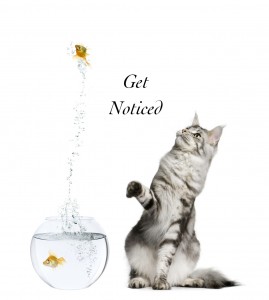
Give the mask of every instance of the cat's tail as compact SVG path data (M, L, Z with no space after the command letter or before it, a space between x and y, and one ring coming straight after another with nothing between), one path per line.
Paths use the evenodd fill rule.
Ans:
M238 282L231 280L227 279L221 272L208 268L210 269L200 269L196 270L185 280L184 285L186 287L201 287L206 288L217 289L227 287L237 286L240 285Z

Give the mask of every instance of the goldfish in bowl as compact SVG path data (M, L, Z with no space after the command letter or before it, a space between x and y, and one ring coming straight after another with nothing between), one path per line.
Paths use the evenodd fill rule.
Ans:
M44 223L40 226L32 237L31 246L31 258L33 266L35 270L42 280L52 287L60 289L79 289L86 288L93 284L101 275L106 267L108 256L108 245L106 236L103 230L93 218L84 217L80 217L80 221L84 229L82 232L64 232L62 229L62 223L61 218L51 217L46 219Z
M57 258L56 254L52 253L54 252L49 251L49 256L47 258L43 263L43 265L53 268L55 268L61 265L66 262L64 258L63 257Z

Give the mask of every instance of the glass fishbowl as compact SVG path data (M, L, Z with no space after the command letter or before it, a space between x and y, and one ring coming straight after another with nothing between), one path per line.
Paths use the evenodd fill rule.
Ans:
M84 230L76 232L65 232L62 228L62 219L59 217L49 217L40 226L32 237L31 246L31 258L33 266L35 270L42 280L52 287L60 289L81 289L86 288L93 284L101 275L105 269L108 257L108 243L103 230L97 222L93 218L87 217L79 217L80 226Z

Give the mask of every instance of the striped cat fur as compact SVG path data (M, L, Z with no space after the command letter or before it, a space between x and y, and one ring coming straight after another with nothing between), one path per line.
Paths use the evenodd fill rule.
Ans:
M211 162L217 150L218 143L222 134L223 126L218 126L210 131L203 128L199 125L198 117L196 113L192 125L182 130L177 132L174 147L161 159L158 171L152 181L150 188L136 181L130 182L127 187L127 198L135 197L144 209L143 213L140 219L127 236L125 243L125 250L131 269L130 273L129 288L136 288L151 287L157 290L169 289L173 286L211 288L219 288L237 285L234 281L229 280L219 272L211 269L207 269L194 271L200 255L200 244L196 236L194 228L195 222L195 199L202 191Z

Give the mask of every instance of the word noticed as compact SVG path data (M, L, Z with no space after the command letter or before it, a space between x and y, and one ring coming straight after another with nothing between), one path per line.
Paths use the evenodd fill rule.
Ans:
M161 102L158 104L160 105L155 107L153 106L149 106L151 107L146 106L142 107L138 105L137 107L135 103L131 106L125 106L124 101L120 101L120 105L119 103L118 105L116 101L112 101L112 107L109 114L113 114L113 109L117 114L121 114L122 113L124 115L128 114L128 113L132 115L137 114L137 115L142 114L142 115L149 114L147 115L153 114L157 115L158 114L161 112L163 106L163 102L160 100L155 101L157 102ZM142 101L139 102L142 103Z
M112 106L109 114L113 115L113 113L126 115L128 114L135 115L144 115L148 114L149 115L154 114L156 115L160 113L163 107L163 103L162 100L158 100L154 102L157 103L157 106L140 106L141 103L142 105L142 101L139 101L140 104L127 105L126 106L125 101L119 101L119 103L115 102L117 101L112 101ZM143 79L136 80L138 75L134 74L130 74L125 78L124 83L125 88L144 88L148 87L146 85L148 81L149 81L147 76L146 78L142 80Z

